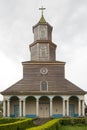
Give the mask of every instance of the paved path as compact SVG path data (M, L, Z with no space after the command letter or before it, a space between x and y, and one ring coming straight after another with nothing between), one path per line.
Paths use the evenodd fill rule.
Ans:
M35 119L34 120L34 124L38 126L39 126L46 123L47 122L53 119L49 118L37 118Z

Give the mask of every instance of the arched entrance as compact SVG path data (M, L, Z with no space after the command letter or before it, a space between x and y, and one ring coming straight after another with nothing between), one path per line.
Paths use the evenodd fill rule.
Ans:
M14 96L10 98L10 116L13 117L18 117L19 115L19 98L16 96Z
M78 97L74 96L71 96L69 99L69 116L73 117L77 117L78 115Z
M44 96L40 98L39 101L39 117L49 117L50 115L50 99L48 97Z
M63 115L63 99L59 96L55 96L53 99L53 117L62 117Z
M30 118L36 117L36 98L32 96L30 96L26 98L26 117L32 117Z

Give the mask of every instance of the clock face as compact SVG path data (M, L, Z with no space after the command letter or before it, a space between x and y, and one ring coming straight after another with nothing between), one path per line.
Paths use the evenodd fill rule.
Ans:
M40 71L40 73L44 75L48 73L48 69L46 68L41 68Z

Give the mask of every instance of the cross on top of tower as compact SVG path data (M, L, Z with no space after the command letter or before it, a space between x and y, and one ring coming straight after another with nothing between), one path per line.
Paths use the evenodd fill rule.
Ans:
M42 7L38 9L41 10L41 13L43 17L43 10L47 9L42 6Z

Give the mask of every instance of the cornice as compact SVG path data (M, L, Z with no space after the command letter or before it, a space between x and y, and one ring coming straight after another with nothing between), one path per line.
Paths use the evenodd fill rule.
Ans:
M49 40L39 40L35 41L28 46L31 47L38 43L43 44L43 43L48 44L48 43L56 48L58 46L56 44Z
M49 61L51 62L46 61L42 62L44 61L25 61L27 62L22 62L23 65L65 65L65 62L57 61L51 61L53 62Z

